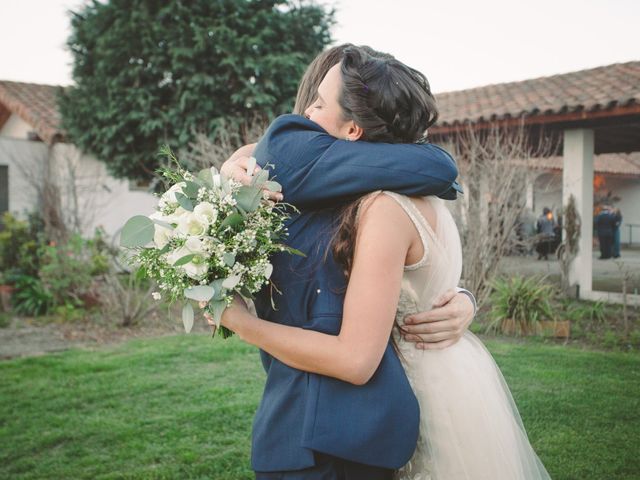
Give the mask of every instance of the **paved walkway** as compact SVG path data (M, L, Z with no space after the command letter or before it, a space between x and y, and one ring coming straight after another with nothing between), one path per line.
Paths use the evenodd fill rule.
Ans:
M635 277L630 293L640 293L640 249L626 249L623 248L619 259L598 260L599 252L594 252L593 261L593 289L614 292L621 292L622 286L622 269L628 269ZM503 260L500 268L504 273L530 275L548 275L553 280L560 280L560 266L557 260L537 260L537 255L530 256L517 256L507 257Z

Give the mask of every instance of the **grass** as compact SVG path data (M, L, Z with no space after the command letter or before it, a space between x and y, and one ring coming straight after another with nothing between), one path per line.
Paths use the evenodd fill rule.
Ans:
M58 354L0 362L0 478L25 479L121 479L253 479L249 464L251 422L262 391L264 376L256 350L235 340L212 341L205 335L182 335L145 340L136 340L94 351L73 350ZM511 387L532 443L554 479L637 479L640 466L640 357L637 353L587 351L574 348L489 339L487 343Z

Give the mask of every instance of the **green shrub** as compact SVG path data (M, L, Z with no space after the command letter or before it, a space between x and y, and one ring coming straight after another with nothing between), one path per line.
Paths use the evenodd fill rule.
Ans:
M495 330L501 327L503 321L510 319L515 322L520 332L531 330L534 324L543 319L552 319L553 315L550 300L554 293L553 287L545 282L545 278L514 276L515 277L497 279L493 284L493 290L491 296L491 310L489 314L490 322L487 330Z
M0 328L7 328L11 323L12 318L11 317L10 313L6 312L0 312Z
M43 284L40 279L25 275L17 275L15 278L15 290L12 296L12 307L15 312L22 315L35 316L46 314L54 304L54 300L51 294Z
M609 348L615 348L620 345L621 338L616 332L612 331L606 331L602 338L602 343L604 347Z
M44 230L44 223L38 213L29 214L26 221L18 219L7 211L2 217L2 223L3 227L0 231L0 269L3 273L3 282L13 284L15 276L24 275L36 277L40 266L40 253L42 246L46 245Z

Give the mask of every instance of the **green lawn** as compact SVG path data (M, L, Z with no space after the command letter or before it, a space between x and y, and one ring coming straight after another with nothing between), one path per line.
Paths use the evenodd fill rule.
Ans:
M251 421L261 393L264 376L256 350L233 339L224 341L203 335L179 336L134 341L94 351L78 350L32 358L0 362L0 478L23 479L129 478L206 479L238 479L253 478L249 463ZM489 340L489 346L511 386L533 444L554 479L638 479L640 469L640 354L585 351L567 347Z

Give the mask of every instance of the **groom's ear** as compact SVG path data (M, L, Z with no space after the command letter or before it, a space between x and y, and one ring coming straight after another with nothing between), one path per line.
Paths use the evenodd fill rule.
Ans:
M347 132L346 140L352 141L356 141L358 140L363 136L364 132L362 128L355 123L356 122L351 121Z

